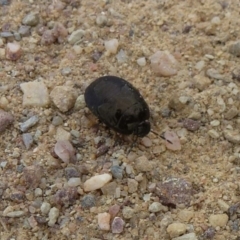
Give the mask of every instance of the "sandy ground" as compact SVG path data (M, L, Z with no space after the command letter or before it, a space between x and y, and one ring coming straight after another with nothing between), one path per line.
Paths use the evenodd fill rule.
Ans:
M185 234L190 234L188 239L240 239L240 168L239 151L240 135L239 131L240 119L239 109L240 89L239 47L234 45L239 38L239 1L151 0L147 1L115 0L96 1L90 0L36 1L0 0L0 23L1 27L0 50L0 107L14 116L14 123L1 133L0 150L0 239L90 239L94 240L101 239L173 239ZM100 124L97 129L91 122L95 119L86 108L61 112L52 101L45 107L23 105L23 92L20 86L24 82L42 81L50 92L57 86L65 86L72 89L71 95L78 96L84 94L84 90L90 82L101 76L111 74L124 78L136 86L144 97L150 108L152 128L155 132L161 133L169 129L178 134L181 142L181 151L172 151L166 148L166 143L152 132L145 139L139 139L129 155L128 151L132 140L126 140L113 147L116 137ZM90 194L83 191L83 183L90 177L110 170L115 163L123 167L123 179L112 178L114 183L105 191L97 190L90 193L95 202L89 207L85 207L84 196ZM152 71L149 57L158 50L167 51L175 56L179 63L177 74L169 77L161 77ZM188 182L193 190L185 194L181 203L182 188L177 189L176 200L163 201L155 186L170 178ZM110 230L101 230L98 223L98 214L106 212L114 205L121 206L117 216L125 221L124 231L117 235ZM53 148L62 132L73 144L77 154L77 162L68 164L64 163L53 154ZM39 116L39 122L26 131L36 138L28 150L22 140L23 134L18 125L35 115ZM61 23L67 30L67 35L49 42L43 41L42 33L53 27L56 22ZM107 54L103 42L111 39L118 39L119 44L118 51L123 49L128 58L123 62L119 62L115 54ZM65 170L70 167L75 167L80 174L81 185L76 186L72 195L68 190L69 185ZM19 29L25 16L35 12L39 18L36 25L30 26L29 34L19 37ZM22 53L15 61L7 59L5 50L8 43L17 41L20 45ZM111 146L108 152L96 158L97 144L99 138L103 139ZM71 33L81 28L85 32L77 44L71 44L68 39ZM192 131L182 125L183 119L193 119L200 125ZM56 208L58 212L55 220L42 205L45 201L51 209ZM136 163L141 155L146 157L149 171ZM149 208L153 202L159 202L163 205L155 211ZM136 60L144 56L147 61L145 66L139 66ZM52 119L58 115L61 119L60 124L54 124ZM95 21L100 15L106 17L103 23ZM165 191L171 194L175 186L171 186ZM5 32L16 33L6 37Z

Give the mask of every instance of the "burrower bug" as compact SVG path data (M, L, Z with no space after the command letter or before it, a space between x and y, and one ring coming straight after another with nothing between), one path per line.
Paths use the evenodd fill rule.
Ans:
M94 81L86 88L84 96L85 96L85 101L87 106L95 116L109 127L115 130L116 132L127 135L133 134L139 137L144 137L150 132L151 128L149 120L150 116L149 108L147 104L137 89L131 84L127 81L121 78L114 76L104 76L99 78Z

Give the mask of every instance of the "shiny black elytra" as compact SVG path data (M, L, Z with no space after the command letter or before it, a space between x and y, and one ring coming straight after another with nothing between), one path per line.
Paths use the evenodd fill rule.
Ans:
M147 135L151 129L149 121L150 114L148 105L147 104L137 89L131 84L125 80L121 78L114 76L104 76L99 78L94 81L86 88L84 96L85 96L85 101L87 106L95 116L109 127L113 129L117 132L126 135L133 134L139 137L143 137Z

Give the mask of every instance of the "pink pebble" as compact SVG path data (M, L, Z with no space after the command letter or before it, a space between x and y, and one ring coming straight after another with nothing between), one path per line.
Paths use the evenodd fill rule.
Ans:
M174 151L181 150L181 144L179 138L175 132L171 131L170 132L169 130L164 133L164 138L166 139L165 144L168 149Z

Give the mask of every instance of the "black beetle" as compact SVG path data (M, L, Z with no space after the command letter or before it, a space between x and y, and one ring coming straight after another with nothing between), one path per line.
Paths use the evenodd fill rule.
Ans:
M131 84L125 80L121 78L114 76L104 76L99 78L94 81L86 88L84 96L87 107L92 111L92 113L98 117L98 119L117 132L126 135L133 134L139 137L143 137L149 133L151 128L149 120L150 116L149 108L147 104L137 89Z

